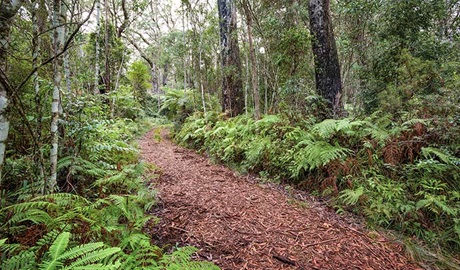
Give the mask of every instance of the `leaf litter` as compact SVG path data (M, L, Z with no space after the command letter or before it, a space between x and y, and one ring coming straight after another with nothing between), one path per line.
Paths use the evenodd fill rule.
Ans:
M333 210L304 193L285 189L276 184L260 183L255 177L238 175L224 166L213 164L209 159L194 152L175 145L169 139L167 130L161 130L161 140L153 139L153 129L139 142L143 159L154 164L160 168L159 177L153 180L159 193L159 202L154 214L162 220L150 229L155 244L168 248L179 246L192 245L198 248L198 259L212 261L223 269L402 269L423 269L404 255L403 247L395 240L375 231L368 231L356 219L337 215Z

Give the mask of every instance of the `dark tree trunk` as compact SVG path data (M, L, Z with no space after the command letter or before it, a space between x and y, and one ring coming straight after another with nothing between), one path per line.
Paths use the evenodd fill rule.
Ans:
M334 37L330 11L330 0L309 0L310 28L313 38L312 45L314 57L316 86L318 94L327 100L333 117L340 116L343 112L341 100L341 94L342 88L339 61Z
M218 0L218 5L220 24L220 40L222 51L221 51L223 75L222 96L222 111L226 113L230 116L235 116L241 114L244 110L244 94L242 90L241 65L240 53L238 45L237 32L236 8L235 7L232 0Z

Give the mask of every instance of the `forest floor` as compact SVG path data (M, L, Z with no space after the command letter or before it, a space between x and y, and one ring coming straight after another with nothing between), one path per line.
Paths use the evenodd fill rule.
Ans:
M224 166L214 164L211 160L192 151L177 146L170 141L167 130L161 130L161 138L152 130L141 139L140 144L143 159L158 166L160 177L154 180L158 191L159 202L158 207L154 214L162 220L150 231L158 245L168 247L192 245L199 249L198 255L201 260L212 261L223 269L422 269L403 255L403 249L401 245L378 232L368 231L354 218L339 216L331 209L304 193L273 184L259 182L255 177L239 175Z

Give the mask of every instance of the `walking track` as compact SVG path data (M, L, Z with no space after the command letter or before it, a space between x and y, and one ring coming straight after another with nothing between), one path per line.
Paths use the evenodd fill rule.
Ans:
M213 164L209 159L189 150L176 146L169 140L167 130L162 130L160 140L154 138L154 131L149 132L140 142L143 159L158 166L161 176L155 180L159 196L159 207L155 214L162 219L152 232L157 244L173 246L192 245L200 249L198 254L201 260L212 261L223 269L391 269L421 269L403 255L402 247L379 233L367 231L353 219L340 217L327 207L305 195L284 189L272 184L263 184L252 181L246 176L240 176L223 166Z

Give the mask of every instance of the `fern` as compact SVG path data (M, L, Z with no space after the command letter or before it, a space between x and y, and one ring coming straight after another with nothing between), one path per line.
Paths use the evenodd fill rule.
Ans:
M433 156L438 158L443 162L450 165L459 166L460 164L460 159L445 151L437 148L431 147L425 147L423 148L422 149L422 155L427 158L433 157Z
M166 255L160 260L160 264L165 268L169 270L180 270L184 269L193 270L209 269L211 270L220 269L220 268L211 263L207 262L195 262L191 260L191 256L198 250L196 248L188 246L189 247L185 247L179 248L170 255Z
M32 269L36 268L35 256L36 256L34 252L29 250L26 250L21 252L17 255L3 261L0 265L0 269L8 270L19 269Z
M111 248L106 248L93 251L82 256L77 260L64 269L73 269L77 267L80 267L90 265L95 262L101 261L105 258L114 254L121 251L121 249L117 247L113 247Z
M69 243L70 233L68 232L63 232L58 236L49 249L48 254L50 256L50 260L43 263L39 265L39 268L45 270L49 270L58 268L62 267L63 263L59 260L60 258L61 253L66 249Z
M88 266L89 268L94 267L93 263L101 261L105 258L118 252L122 249L118 248L103 248L104 244L102 242L90 243L74 247L69 250L66 249L69 246L71 234L68 232L63 232L57 236L57 237L51 245L48 252L46 252L42 262L38 265L39 269L47 270L56 269L76 269ZM109 265L97 264L103 269L113 269L114 266L119 265L119 263ZM67 267L63 268L67 261L72 261Z
M361 186L354 190L348 189L343 190L340 195L339 198L344 204L349 205L356 205L359 201L359 200L364 193L364 188L365 187Z
M316 141L299 150L295 155L294 159L294 163L291 167L292 177L298 177L302 171L313 170L321 167L326 165L330 162L334 160L341 159L345 158L352 151L346 148L342 147L338 145L331 145L330 143L323 141Z

